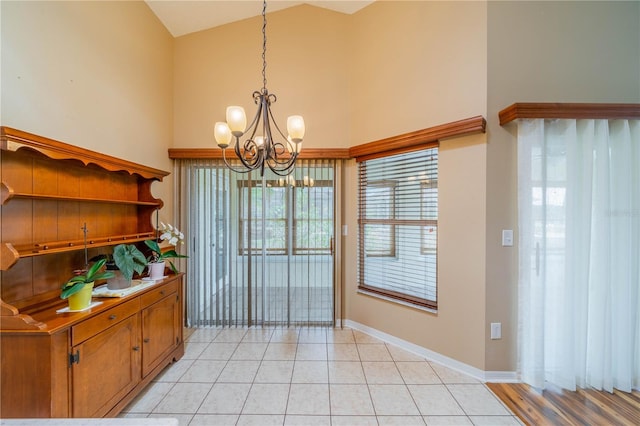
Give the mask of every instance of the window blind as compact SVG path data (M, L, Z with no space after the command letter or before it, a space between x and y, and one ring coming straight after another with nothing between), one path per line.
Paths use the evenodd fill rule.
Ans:
M359 289L366 292L432 309L437 309L437 233L438 211L438 147L430 148L366 160L359 163L358 225L359 229L358 269Z

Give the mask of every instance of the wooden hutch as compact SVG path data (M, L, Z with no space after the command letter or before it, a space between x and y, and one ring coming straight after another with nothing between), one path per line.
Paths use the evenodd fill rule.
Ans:
M0 230L0 418L30 417L114 417L167 365L183 356L183 274L170 275L162 281L122 298L100 298L101 304L83 312L56 313L68 303L59 298L61 285L85 264L83 226L87 228L88 257L111 253L113 246L122 243L138 243L155 237L151 219L164 202L151 196L151 184L164 178L169 173L3 126L0 135Z

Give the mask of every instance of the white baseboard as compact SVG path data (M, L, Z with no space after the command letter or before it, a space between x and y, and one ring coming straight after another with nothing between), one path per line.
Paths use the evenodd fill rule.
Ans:
M345 326L365 333L419 356L470 376L482 382L495 382L518 383L517 373L512 371L485 371L456 360L399 338L351 320L343 320Z

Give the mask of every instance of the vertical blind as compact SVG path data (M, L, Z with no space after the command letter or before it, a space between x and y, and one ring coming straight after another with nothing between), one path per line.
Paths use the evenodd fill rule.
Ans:
M437 309L437 232L438 210L438 147L366 160L359 163L359 187L358 216L359 234L358 267L359 289L385 297L433 309Z
M230 171L221 160L180 160L175 161L180 222L189 241L189 257L187 265L187 322L191 326L314 325L332 325L334 318L333 256L334 216L334 162L329 160L299 160L291 176L281 177L266 171L263 178L258 171L242 174Z

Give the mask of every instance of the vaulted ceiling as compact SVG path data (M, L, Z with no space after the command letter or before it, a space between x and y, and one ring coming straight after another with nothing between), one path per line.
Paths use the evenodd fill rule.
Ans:
M174 37L176 37L226 24L232 22L261 15L262 11L262 1L248 0L146 0L147 4ZM271 12L284 9L302 4L308 4L333 10L341 13L352 14L376 1L352 0L326 0L304 1L270 0L267 4L267 12Z

